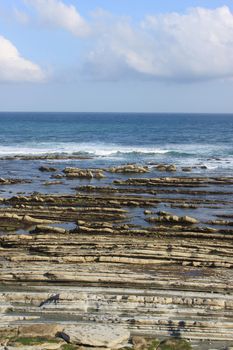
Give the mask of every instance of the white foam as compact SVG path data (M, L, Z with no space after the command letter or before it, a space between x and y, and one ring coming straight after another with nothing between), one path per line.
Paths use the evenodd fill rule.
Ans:
M168 144L163 147L143 146L126 146L113 144L97 143L86 143L64 142L56 143L58 142L51 142L37 143L33 142L33 143L5 146L0 146L0 156L29 155L60 154L59 153L73 154L76 153L85 154L89 154L100 157L116 157L133 154L152 155L176 156L181 158L179 161L192 164L195 158L197 162L197 157L204 158L213 157L219 153L226 159L224 156L226 150L225 146L218 145L198 144L184 144L182 145ZM207 163L212 163L212 166L218 166L214 160ZM228 161L232 162L232 157L229 157ZM170 153L174 151L174 155ZM185 157L185 155L189 156L191 157Z
M41 155L51 153L65 153L69 154L78 153L87 153L92 154L98 156L110 156L115 155L119 153L140 153L149 154L147 153L156 154L164 154L170 151L170 150L151 147L147 147L123 146L105 144L75 143L41 143L37 145L33 144L13 146L0 146L0 156L15 155Z

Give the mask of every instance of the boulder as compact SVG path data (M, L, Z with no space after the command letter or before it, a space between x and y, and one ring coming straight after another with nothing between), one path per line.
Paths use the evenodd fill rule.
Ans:
M68 179L73 179L77 178L84 179L94 179L92 178L100 179L105 178L105 175L103 174L103 170L99 169L84 169L69 167L68 167L63 170L63 171Z
M124 328L120 326L114 325L92 324L81 324L77 325L67 325L63 331L59 333L59 336L69 343L74 344L94 347L98 347L111 348L111 349L123 347L127 344L129 339L130 335L129 331Z
M44 172L53 172L57 171L57 169L53 167L45 166L41 166L40 168L39 166L39 171Z
M149 172L149 168L147 166L143 166L134 164L126 164L128 165L123 165L115 167L110 168L106 171L113 173L147 173Z

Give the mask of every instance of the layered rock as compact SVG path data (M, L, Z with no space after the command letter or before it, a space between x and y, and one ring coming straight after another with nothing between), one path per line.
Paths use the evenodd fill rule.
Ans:
M175 172L177 170L176 165L172 164L170 165L164 164L160 164L156 166L155 165L155 169L156 169L160 171L171 172Z
M107 325L99 324L95 325L91 324L84 324L76 326L72 325L71 326L67 325L64 329L59 335L61 337L69 343L80 345L84 345L92 347L101 347L105 348L114 349L126 346L129 343L130 333L122 327L117 325Z
M85 179L91 179L93 178L100 179L105 177L102 170L98 169L89 169L71 168L65 168L64 171L63 171L68 179L76 178Z
M147 173L149 172L149 168L147 166L143 166L135 164L126 164L128 165L123 165L115 167L114 167L107 169L108 172L115 173L121 173L125 174L130 173Z
M0 211L0 227L2 234L0 238L0 310L1 316L0 331L10 337L16 336L23 329L24 334L37 336L32 331L36 323L42 325L59 326L58 334L63 334L76 345L106 347L125 346L131 333L130 344L137 350L142 350L148 346L148 338L183 337L198 343L198 349L207 349L208 340L225 342L224 346L230 345L233 338L233 293L232 206L232 178L174 177L146 178L142 172L137 177L112 181L103 186L80 186L73 193L61 194L46 194L18 195L2 200ZM90 336L93 330L99 330L100 342L91 343L96 336ZM156 346L163 350L169 343L157 341ZM209 218L203 217L203 209L208 208ZM54 344L62 349L66 342ZM49 334L54 334L54 330L47 328ZM117 338L117 345L109 342ZM88 323L89 331L85 328ZM11 234L7 234L11 227Z
M48 166L40 166L39 169L39 171L44 172L55 172L58 170L56 168Z

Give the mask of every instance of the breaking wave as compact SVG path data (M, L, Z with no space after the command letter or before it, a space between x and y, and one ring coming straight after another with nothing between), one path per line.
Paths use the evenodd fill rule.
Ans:
M99 157L108 157L134 155L151 156L162 155L166 155L170 157L183 157L222 156L227 153L229 154L226 149L222 149L213 145L197 145L193 144L177 145L167 145L164 147L142 146L130 146L111 144L102 144L80 143L47 143L39 143L21 144L8 146L4 145L0 146L0 156L21 155L41 155L50 154L87 155Z

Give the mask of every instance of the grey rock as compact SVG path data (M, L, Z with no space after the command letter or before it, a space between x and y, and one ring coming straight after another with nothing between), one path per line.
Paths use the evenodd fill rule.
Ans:
M78 325L69 325L65 327L64 331L60 333L60 337L61 337L66 341L73 344L90 346L95 347L103 347L112 349L122 347L128 342L130 335L129 331L122 327L114 325L90 324L82 324Z

